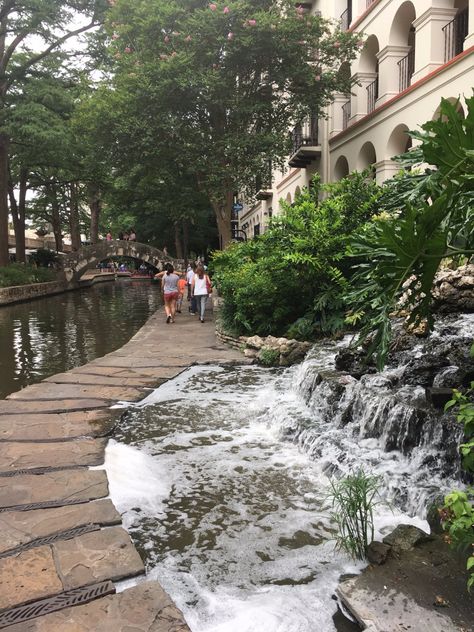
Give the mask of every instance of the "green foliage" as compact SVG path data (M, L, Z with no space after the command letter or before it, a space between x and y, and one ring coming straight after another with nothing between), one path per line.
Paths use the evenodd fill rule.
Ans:
M52 270L41 267L36 268L36 267L28 265L15 263L7 266L0 267L0 287L8 287L53 281L56 279L56 275Z
M215 253L212 263L218 288L224 299L222 318L227 328L240 334L277 335L287 334L298 339L311 339L318 335L334 333L343 327L346 307L343 297L347 290L352 263L346 253L349 236L362 224L368 222L376 210L380 189L366 174L356 173L327 188L329 196L320 201L320 181L315 177L311 189L303 192L292 206L283 204L283 214L274 219L265 234L254 240L233 245L224 251Z
M51 264L57 263L58 257L56 253L48 249L40 248L30 255L30 259L38 266L47 267Z
M344 550L355 559L363 560L366 556L367 547L374 538L374 527L373 512L376 505L381 503L376 499L381 483L380 478L366 474L362 468L355 472L336 482L331 481L331 490L329 496L332 503L333 512L331 516L338 526L338 532L336 540L337 548Z
M279 362L279 350L268 347L263 347L259 352L257 358L260 364L264 366L269 367L278 366Z
M445 505L439 510L443 528L447 531L449 542L462 547L472 552L474 545L474 489L468 489L464 491L453 491L445 497ZM457 421L463 424L465 441L460 447L463 466L467 472L474 473L474 381L464 393L456 389L453 390L453 398L445 405L445 411L452 409L456 411ZM467 570L471 570L471 575L468 581L468 590L474 586L474 551L467 559ZM474 344L470 353L474 356Z
M150 178L167 181L176 192L183 182L189 182L208 198L214 209L221 234L230 232L230 210L233 192L249 190L255 183L255 174L263 171L269 160L281 165L288 152L288 129L312 110L328 104L334 92L350 91L350 80L338 71L342 63L356 58L360 35L343 31L316 15L301 15L291 0L229 0L213 3L181 0L115 0L108 23L109 48L114 74L108 93L109 119L113 124L113 136L110 140L118 167L130 168L130 163L143 167Z
M391 332L390 314L401 307L409 311L409 323L416 326L426 319L431 324L430 304L433 280L443 257L458 257L474 252L474 97L466 100L468 113L465 119L460 118L455 106L446 100L441 100L440 119L423 124L421 132L410 134L422 142L418 147L401 157L401 164L412 171L402 173L385 186L385 195L380 199L381 213L377 221L359 231L352 244L353 255L361 257L347 300L351 305L350 317L360 319L362 327L358 342L371 339L369 354L376 351L378 368L383 368L388 352ZM422 172L416 171L416 164L427 163L435 166Z

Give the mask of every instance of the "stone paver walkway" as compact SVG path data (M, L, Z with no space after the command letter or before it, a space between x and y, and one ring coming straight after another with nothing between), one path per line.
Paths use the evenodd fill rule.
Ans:
M179 315L175 324L167 324L160 309L125 346L84 366L54 376L11 395L0 403L0 527L3 538L0 544L0 628L15 632L187 632L188 628L181 614L157 582L146 582L116 595L113 582L144 573L144 566L128 535L120 525L121 519L108 496L108 483L105 471L87 469L103 463L107 436L118 421L121 412L109 408L118 401L138 401L147 395L149 390L174 377L194 363L245 363L243 356L217 342L212 319L203 324L188 314Z

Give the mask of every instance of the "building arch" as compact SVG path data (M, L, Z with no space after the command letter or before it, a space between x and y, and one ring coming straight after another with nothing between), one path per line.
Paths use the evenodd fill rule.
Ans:
M359 72L368 73L373 73L378 72L378 64L377 55L379 51L379 42L377 37L372 34L367 39L361 52L358 69Z
M413 23L416 19L416 11L414 5L411 1L406 1L401 4L394 17L391 25L389 37L389 44L395 46L414 46L414 30Z
M408 134L408 127L404 124L400 124L395 127L391 133L387 143L386 156L388 158L392 158L406 152L412 145L411 138Z
M295 190L294 196L295 202L297 198L297 197L301 195L301 189L298 185Z
M333 172L333 180L338 181L345 177L349 174L349 165L347 159L344 155L341 155L336 161Z
M376 152L373 144L368 140L361 148L357 160L357 170L362 171L368 168L373 166L377 161Z
M459 98L454 97L450 97L444 100L449 100L449 102L456 107L456 110L460 117L460 118L465 119L465 111L462 103ZM434 121L440 119L440 114L441 104L436 109L433 115L432 120ZM444 115L441 120L446 121L446 117Z
M286 203L291 205L292 202L291 193L288 193L285 199L285 201Z

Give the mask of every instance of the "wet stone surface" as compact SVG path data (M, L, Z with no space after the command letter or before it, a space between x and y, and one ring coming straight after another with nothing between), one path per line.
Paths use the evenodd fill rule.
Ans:
M85 470L72 470L53 472L40 475L27 474L10 477L0 477L0 508L6 508L16 506L55 501L61 502L62 500L84 502L90 500L104 497L108 495L108 485L106 473L101 470L93 471Z
M121 518L110 499L106 499L82 504L53 508L24 511L0 512L0 531L2 535L0 542L0 553L6 552L41 538L66 531L78 527L90 524L94 524L102 526L120 524Z
M4 443L0 452L0 473L39 468L47 468L52 466L56 468L76 466L94 466L102 463L107 439L80 439L75 441L65 442L43 443L10 442Z
M158 582L144 582L117 595L108 596L97 600L85 605L67 609L35 619L27 623L23 623L9 627L7 632L190 632L182 615L162 588Z

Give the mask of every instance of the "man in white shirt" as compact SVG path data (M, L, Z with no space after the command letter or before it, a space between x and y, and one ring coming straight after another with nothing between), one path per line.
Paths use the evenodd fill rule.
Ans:
M194 315L196 312L196 303L195 299L191 295L191 288L195 273L195 269L196 267L194 263L189 265L187 271L186 276L188 292L188 303L190 300L189 312Z

